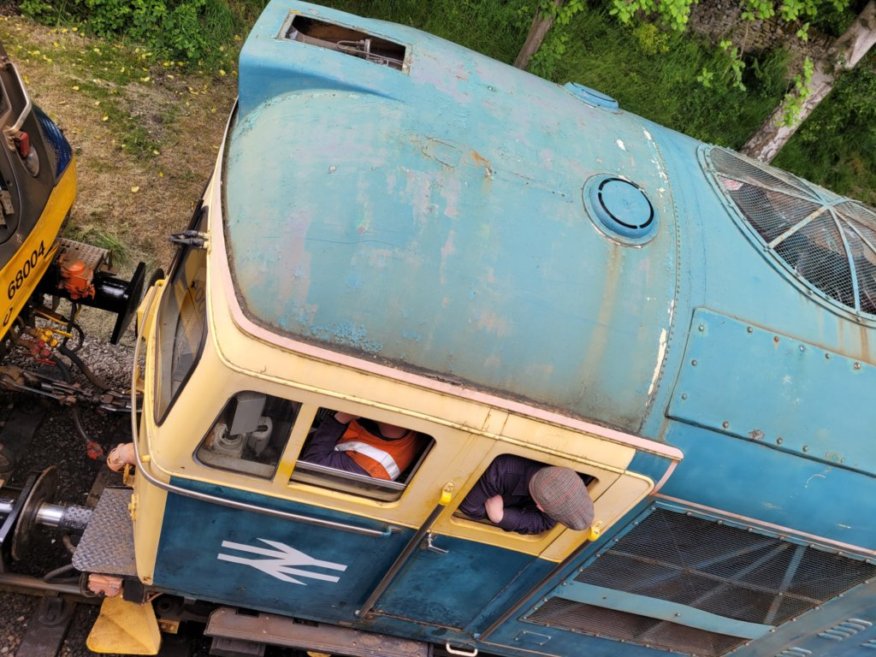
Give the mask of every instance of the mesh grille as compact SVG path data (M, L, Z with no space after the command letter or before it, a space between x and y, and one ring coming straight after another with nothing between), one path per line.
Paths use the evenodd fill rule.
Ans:
M637 527L577 577L576 581L679 603L722 616L748 622L778 625L817 605L821 604L876 574L876 566L739 529L657 508Z
M875 576L876 566L867 563L681 513L658 508L574 578L577 582L667 601L740 621L777 626ZM563 599L561 592L532 613L526 620L545 625L707 657L717 657L734 649L745 640L665 621Z
M528 620L545 625L648 645L696 655L716 657L740 645L745 639L718 634L625 612L606 609L553 597L535 612Z
M797 275L834 300L856 311L876 315L876 213L860 203L843 199L809 184L794 176L731 152L712 148L710 158L720 186L760 237Z

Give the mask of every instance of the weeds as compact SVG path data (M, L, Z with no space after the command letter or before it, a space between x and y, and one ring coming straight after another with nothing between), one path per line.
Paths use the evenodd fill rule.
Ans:
M791 141L780 153L774 163L842 194L849 195L871 205L876 205L876 117L876 54L872 52L857 68L841 77L828 100L821 103L804 123Z
M558 21L532 63L532 71L556 82L579 81L616 97L625 109L708 142L740 148L788 92L787 53L777 51L743 56L729 44L704 43L693 36L640 20L630 29L608 14L618 4L609 0L575 1L566 21ZM138 84L159 63L169 71L192 65L216 73L231 71L242 39L268 0L21 0L22 11L50 23L84 27L102 34L117 34L146 43L131 60L110 45L107 52L86 51L78 55L79 61L116 85ZM868 82L874 65L859 64L870 73L851 73L846 91L835 91L810 118L779 159L779 165L840 191L873 200L876 165L873 112L876 86ZM418 0L323 0L323 4L350 12L410 25L510 63L526 37L535 9L544 5L543 0L435 0L427 4ZM102 103L125 151L148 158L157 146L149 130L116 96L98 97L99 90L85 89ZM839 35L854 15L854 4L820 0L812 25ZM762 0L746 0L751 10L767 7ZM799 7L799 0L784 0L783 11ZM684 6L689 0L675 0L664 7ZM669 22L681 26L674 14Z
M94 224L76 225L69 224L65 227L64 234L67 238L93 245L108 250L111 255L112 262L119 264L126 264L130 259L131 254L128 244L129 240L106 228Z
M247 4L229 3L224 0L65 0L54 4L41 0L21 0L20 9L25 15L48 24L80 24L96 35L104 37L125 37L147 45L158 57L179 60L212 70L230 66L236 54L234 36L246 27L243 21L253 13ZM241 10L238 14L232 9L238 5Z

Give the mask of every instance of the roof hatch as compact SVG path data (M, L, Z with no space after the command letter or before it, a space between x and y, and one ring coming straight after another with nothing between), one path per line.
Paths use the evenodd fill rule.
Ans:
M299 14L295 14L283 36L287 39L336 51L374 63L399 70L403 69L406 53L405 46L362 31Z

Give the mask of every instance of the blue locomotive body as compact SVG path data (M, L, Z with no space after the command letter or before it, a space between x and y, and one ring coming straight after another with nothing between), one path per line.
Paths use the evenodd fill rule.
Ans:
M437 443L404 491L384 502L357 505L349 490L323 499L312 479L295 485L295 457L308 432L297 407L269 487L191 474L208 462L202 443L189 466L173 459L160 434L216 375L197 364L180 379L178 397L157 411L150 460L168 474L167 494L151 585L195 597L406 638L508 655L649 655L667 651L696 655L867 655L876 647L876 509L872 398L876 373L870 341L876 334L876 215L871 209L770 167L679 134L621 110L612 99L578 84L558 86L416 30L288 0L273 0L261 16L240 54L240 95L207 204L211 246L202 362L243 363L244 352L218 338L233 325L260 343L336 366L352 382L336 398L410 414ZM513 436L513 417L523 416L623 444L627 461L605 469L652 483L593 534L520 545L440 515L441 549L418 549L434 519L418 491L441 492L441 476L471 485L487 450L440 440L440 404L480 404L493 410L469 426L480 435ZM325 408L327 380L258 354L252 345L252 370L272 385L294 380L305 408ZM368 388L366 373L447 398L428 407ZM292 553L319 556L305 588L269 561ZM555 460L575 439L559 438L543 447ZM510 438L506 445L538 447L541 434ZM234 383L224 394L257 388Z

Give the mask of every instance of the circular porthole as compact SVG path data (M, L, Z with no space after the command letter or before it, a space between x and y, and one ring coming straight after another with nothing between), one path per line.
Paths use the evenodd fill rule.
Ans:
M630 244L639 245L648 241L656 234L658 221L656 211L644 191L637 184L621 178L609 176L598 176L589 180L585 186L583 194L585 208L600 231L609 236Z

